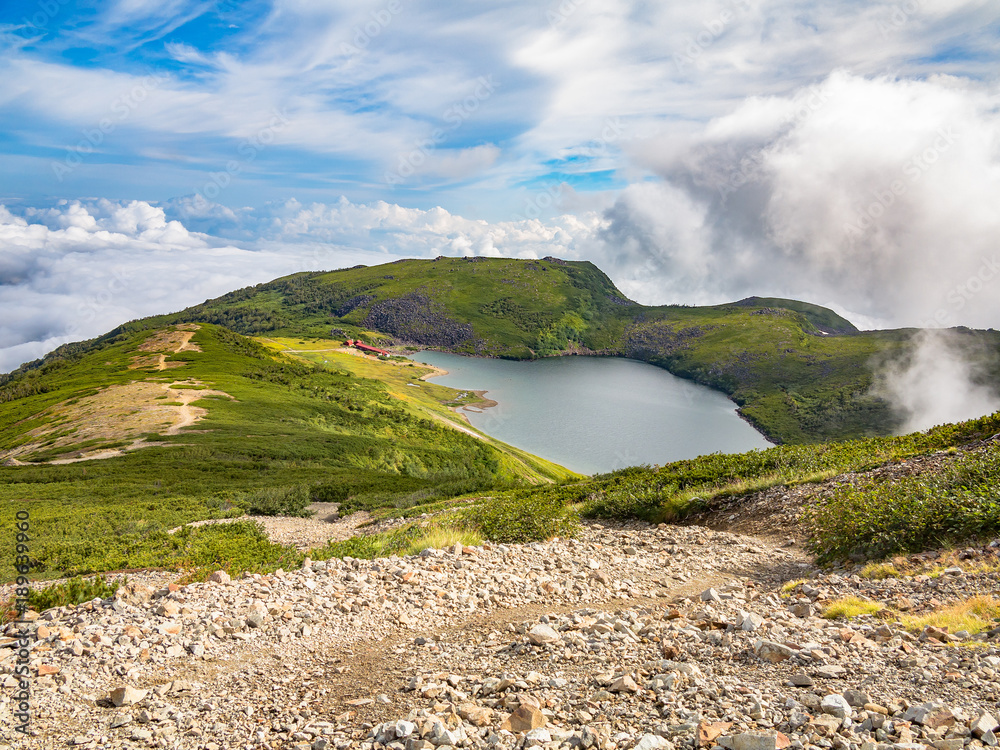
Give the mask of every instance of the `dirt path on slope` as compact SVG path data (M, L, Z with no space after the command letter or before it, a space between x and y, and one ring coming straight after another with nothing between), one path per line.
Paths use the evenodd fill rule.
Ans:
M33 418L44 422L41 426L24 434L25 442L13 449L0 454L0 463L7 465L40 464L64 465L83 461L109 459L141 448L163 444L145 441L146 434L175 435L196 423L207 414L207 409L191 405L198 399L208 397L233 398L224 392L205 388L200 381L188 379L165 383L155 379L137 379L130 382L109 386L89 395L70 398L39 413ZM140 345L132 359L131 369L161 372L184 367L184 362L168 361L171 354L202 351L192 340L199 326L190 325L156 332Z

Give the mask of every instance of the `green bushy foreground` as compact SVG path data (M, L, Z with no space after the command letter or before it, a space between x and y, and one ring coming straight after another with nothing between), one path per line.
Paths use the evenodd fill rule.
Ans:
M393 555L415 554L428 547L445 548L459 542L467 546L488 541L498 543L524 543L574 535L579 525L579 516L574 509L551 495L524 490L511 492L499 497L478 498L460 508L447 511L432 523L414 522L384 533L355 537L331 543L310 552L312 559L328 559L332 557L368 559Z
M998 535L1000 530L1000 446L995 442L984 451L962 457L939 473L882 481L871 480L842 487L807 510L806 521L814 530L813 550L822 562L853 556L862 559L879 558L900 552L912 552L959 543L971 539Z
M113 597L120 586L120 582L108 582L102 575L89 579L75 577L63 583L32 591L28 597L28 603L35 610L40 612L53 607L79 604L98 598L104 599Z
M639 519L651 522L681 521L692 513L708 508L717 500L775 486L820 481L842 473L866 471L891 462L965 445L1000 433L1000 414L909 435L803 446L782 446L740 454L713 454L660 467L634 467L595 477L585 482L497 494L494 500L528 497L538 507L574 506L585 517L623 520ZM813 531L812 549L823 563L852 556L878 557L1000 533L1000 445L995 444L955 461L941 472L902 480L876 480L843 489L806 512Z
M782 446L740 454L713 454L660 467L633 467L580 482L500 492L473 501L468 507L446 516L441 523L472 530L493 542L523 542L573 534L580 517L658 522L681 521L691 513L710 507L715 500L774 486L812 482L849 472L862 472L899 460L964 446L1000 433L1000 414L903 436L807 446ZM823 563L851 558L872 559L1000 534L1000 442L995 442L945 464L944 470L904 479L872 479L842 488L806 510L806 522L812 529L811 549ZM352 539L332 545L324 554L330 556L372 557L405 552L420 532L416 526L384 535Z

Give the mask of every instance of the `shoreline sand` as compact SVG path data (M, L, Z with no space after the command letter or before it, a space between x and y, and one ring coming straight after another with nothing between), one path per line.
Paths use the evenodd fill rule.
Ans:
M465 412L481 414L486 409L495 407L499 405L498 401L486 397L487 390L465 389L453 389L457 390L464 390L475 395L478 400L473 403L449 407L454 413L460 416L471 426L472 425ZM448 370L437 366L415 361L416 365L433 369L431 373L420 376L419 380L425 381L432 378L444 376L450 374Z

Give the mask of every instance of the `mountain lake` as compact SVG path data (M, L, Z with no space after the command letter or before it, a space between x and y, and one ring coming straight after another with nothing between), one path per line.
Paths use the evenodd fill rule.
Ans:
M447 370L449 375L433 378L434 382L461 390L486 390L486 398L498 401L497 407L462 410L473 426L495 438L583 474L603 473L640 464L662 464L715 452L732 453L771 447L770 443L736 413L736 406L724 394L678 377L661 368L642 362L623 358L572 356L525 361L479 358L429 351L412 354L411 359Z

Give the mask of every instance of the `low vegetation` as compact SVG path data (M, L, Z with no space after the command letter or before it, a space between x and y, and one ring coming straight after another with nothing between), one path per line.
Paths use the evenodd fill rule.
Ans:
M899 622L903 628L912 633L920 633L930 627L952 634L965 633L972 637L1000 627L1000 600L987 596L978 596L937 608L919 615L901 613L876 602L864 600L854 596L850 596L831 601L823 608L822 617L828 619L851 619L861 616L874 616Z
M849 619L863 615L874 615L884 608L876 602L866 601L853 596L849 596L832 601L823 609L822 617L826 619Z
M891 480L873 479L844 485L806 510L805 522L812 528L812 548L822 563L853 556L859 559L880 558L900 552L911 552L957 544L971 539L992 537L1000 531L1000 491L996 482L1000 474L1000 445L994 443L986 449L957 459L942 471Z
M900 619L904 626L912 632L919 632L928 626L945 630L953 634L964 631L973 636L1000 627L1000 600L993 597L979 596L951 605L944 607L923 615L902 615Z
M28 597L28 602L31 608L38 612L54 607L79 604L93 600L97 598L105 599L114 597L119 587L127 583L127 579L120 581L109 582L102 575L87 579L80 577L75 577L63 583L56 584L32 591Z
M513 543L533 541L556 537L572 536L577 528L578 518L576 512L550 493L528 491L509 493L495 497L484 499L464 513L465 522L474 527L488 540L503 543Z
M896 461L978 441L1000 432L999 414L898 437L875 438L816 445L781 446L739 454L711 454L658 467L640 466L592 477L589 481L539 488L533 493L558 499L567 504L582 503L583 517L618 519L636 518L653 522L682 520L693 512L709 507L714 500L774 486L820 481L840 473L865 471ZM990 449L965 462L951 481L968 483L974 476L988 503L989 494L985 488L996 471L996 452ZM836 513L830 513L830 525L817 526L819 544L825 546L836 539ZM963 507L974 513L983 529L990 523L989 507L967 502ZM953 523L979 529L971 517Z
M255 514L302 513L310 501L331 501L357 507L388 507L430 504L471 492L563 479L576 475L522 452L459 432L398 402L381 382L341 370L292 361L225 329L203 324L192 340L201 350L170 354L171 377L200 381L233 397L199 401L208 411L198 424L176 435L144 435L151 446L112 459L57 465L43 462L59 456L19 455L25 466L0 466L0 527L12 528L16 511L29 511L31 577L40 580L119 569L147 567L261 569L293 565L296 551L270 544L254 524L216 525L169 534L168 530L198 520ZM156 331L137 330L120 334L32 370L35 389L6 403L0 414L0 453L16 448L40 421L36 416L52 405L76 400L106 384L164 377L159 370L129 369L140 345ZM0 535L0 581L13 579L13 535ZM61 455L79 448L68 444Z

